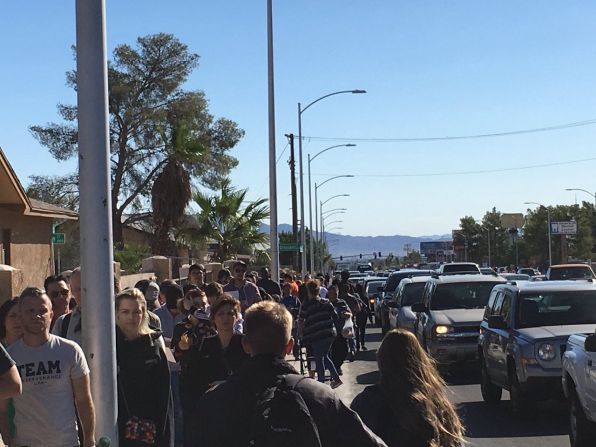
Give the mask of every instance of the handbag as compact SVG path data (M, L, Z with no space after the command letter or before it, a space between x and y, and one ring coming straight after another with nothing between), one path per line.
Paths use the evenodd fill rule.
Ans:
M143 419L136 416L131 416L128 404L120 378L118 377L118 383L126 411L129 418L125 423L124 434L125 439L137 441L152 445L156 442L157 432L157 428L155 422L149 419Z
M346 319L344 325L342 329L342 336L347 339L353 338L354 336L354 328L352 320L352 318L351 317Z

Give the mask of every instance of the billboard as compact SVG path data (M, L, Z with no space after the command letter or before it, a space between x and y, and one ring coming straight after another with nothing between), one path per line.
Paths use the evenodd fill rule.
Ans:
M558 222L550 222L551 228L551 235L573 235L577 234L577 221L562 221Z

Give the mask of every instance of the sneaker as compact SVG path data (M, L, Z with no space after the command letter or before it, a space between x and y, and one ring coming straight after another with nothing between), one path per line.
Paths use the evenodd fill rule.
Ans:
M340 380L342 379L337 378L339 379L332 381L330 385L332 389L334 389L342 385L344 383Z
M337 371L339 376L343 375L343 372L341 368L338 368Z
M361 347L362 351L367 351L367 348L364 346Z
M313 379L315 378L316 372L314 371L309 371L309 376L312 380Z

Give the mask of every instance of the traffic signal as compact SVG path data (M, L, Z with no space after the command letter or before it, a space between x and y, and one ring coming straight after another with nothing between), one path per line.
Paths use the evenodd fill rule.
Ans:
M362 258L362 254L359 254L359 258L361 259Z
M343 261L343 256L340 256L340 261Z
M380 258L382 256L380 250L378 253L378 257Z

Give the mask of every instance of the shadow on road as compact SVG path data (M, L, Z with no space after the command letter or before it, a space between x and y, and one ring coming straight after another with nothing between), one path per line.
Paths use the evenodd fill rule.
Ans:
M553 402L542 403L530 408L528 414L516 417L511 411L509 401L504 401L497 405L491 406L483 402L465 402L457 405L458 411L464 422L466 429L466 436L470 438L502 438L531 437L563 435L568 433L566 422L567 418L566 411L562 404Z
M444 379L448 386L459 385L467 385L480 384L480 375L479 368L473 366L468 367L460 367L456 369L452 368L446 371L441 371Z

